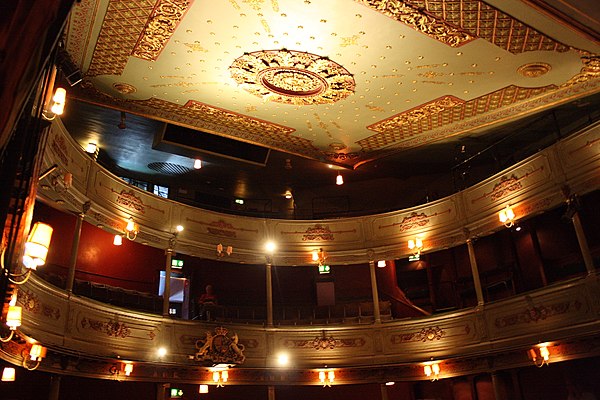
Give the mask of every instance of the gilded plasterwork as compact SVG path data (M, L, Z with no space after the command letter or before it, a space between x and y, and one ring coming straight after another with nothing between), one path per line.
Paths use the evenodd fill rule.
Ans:
M432 139L419 135L425 132L461 121L467 118L485 114L503 107L526 100L554 89L555 85L538 88L526 88L510 86L466 102L458 99L452 101L435 104L421 112L420 108L411 110L397 115L367 127L372 130L378 129L379 133L358 141L364 151L374 150L417 135L421 136L418 142L425 143ZM412 111L419 111L414 114L414 118L409 118ZM449 107L443 107L444 103ZM432 104L427 102L426 106ZM450 96L445 96L454 99Z
M532 63L525 64L521 66L517 69L517 72L522 75L529 78L536 78L543 75L547 73L551 70L551 66L549 64L540 62Z
M108 75L121 75L134 48L138 39L144 28L156 4L156 0L110 0L108 8L94 52L91 64L86 74L87 76Z
M81 327L93 330L97 332L107 334L105 335L120 338L125 338L131 335L131 328L125 325L124 323L112 320L106 321L106 322L84 317L81 321Z
M318 351L323 350L332 350L336 348L347 347L363 347L366 343L364 339L360 338L350 339L336 339L332 336L317 337L311 340L300 340L288 339L283 342L283 345L288 348L300 348L313 349Z
M406 2L395 0L354 0L411 27L412 28L434 39L453 47L457 47L475 39L475 37L442 19L428 14L412 6Z
M533 306L524 310L521 312L497 318L494 323L497 328L503 328L521 324L536 323L540 321L548 319L572 312L578 312L583 305L577 300L572 301L568 300L563 302L559 302L547 305Z
M192 4L193 0L160 0L149 19L147 24L132 53L133 56L147 60L156 60L165 46L188 9Z
M228 336L228 330L223 327L216 327L214 333L207 331L204 339L197 340L195 346L197 350L193 357L198 361L210 361L214 363L242 364L245 359L244 350L245 346L239 343L239 339L237 333L232 336Z
M342 66L328 59L314 54L283 49L285 50L269 50L247 53L236 59L229 68L232 78L245 90L266 100L295 105L308 105L333 103L343 99L354 93L355 85L353 76Z
M557 51L561 52L568 51L568 47L541 33L482 1L472 0L409 0L405 2L428 14L443 20L449 25L458 27L463 31L474 37L484 39L503 49L515 54L527 51Z
M343 230L333 231L326 225L319 224L315 224L314 226L309 227L304 231L281 231L280 234L283 235L302 235L302 241L334 241L334 234L352 233L356 233L356 229L348 230Z

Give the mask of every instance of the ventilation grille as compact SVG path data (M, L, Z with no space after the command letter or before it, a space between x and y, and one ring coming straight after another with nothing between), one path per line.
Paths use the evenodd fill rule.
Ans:
M147 165L148 168L163 174L172 175L180 175L188 173L192 171L192 169L181 165L167 162L154 162Z

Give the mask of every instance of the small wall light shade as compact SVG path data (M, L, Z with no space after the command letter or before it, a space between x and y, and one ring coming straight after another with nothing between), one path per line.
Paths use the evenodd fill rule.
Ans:
M336 185L343 185L344 183L344 181L342 176L339 172L336 178Z
M122 235L118 234L114 236L113 245L117 246L121 246L122 244Z
M138 230L136 226L132 217L131 216L127 222L127 224L125 230L125 235L128 240L132 241L136 239L138 232Z
M290 190L287 190L284 195L286 199L292 199L293 195L292 197L292 194Z
M22 318L22 308L16 305L17 296L15 292L10 300L6 318L6 324L10 330L16 330L17 327L21 326Z
M36 222L31 229L25 247L23 262L26 268L35 270L37 267L45 264L48 251L53 231L53 229L50 225L40 222Z
M194 162L194 169L201 169L202 167L202 160L200 159L195 159Z
M377 267L382 268L386 267L386 261L384 260L379 260L377 263Z
M199 384L199 393L201 394L205 394L209 392L209 386L205 384L201 384L200 386Z
M130 376L133 370L133 364L131 363L125 363L124 366L124 371L126 376Z
M9 367L4 367L2 375L1 381L6 382L11 382L15 381L15 377L16 373L15 368Z

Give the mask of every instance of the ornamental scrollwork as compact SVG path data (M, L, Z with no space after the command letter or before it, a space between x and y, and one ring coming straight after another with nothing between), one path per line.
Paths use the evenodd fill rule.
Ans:
M131 335L131 328L125 325L124 323L112 320L106 321L101 321L88 318L84 317L81 321L81 327L94 330L94 331L106 334L106 335L118 338L125 338Z
M261 97L265 100L288 104L299 105L328 104L336 102L345 98L354 93L355 89L355 81L352 75L345 68L326 57L322 57L311 53L282 49L280 50L263 50L245 54L237 58L229 68L230 74L240 87L252 94Z
M408 26L415 30L424 34L434 39L452 47L458 47L475 39L475 37L457 27L452 25L425 12L420 10L413 6L401 1L395 0L354 0L367 6Z

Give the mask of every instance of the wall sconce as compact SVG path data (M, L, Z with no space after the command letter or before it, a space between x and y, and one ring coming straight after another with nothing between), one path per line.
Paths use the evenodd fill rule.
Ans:
M23 354L23 364L22 362L23 367L31 371L32 371L38 368L40 364L42 359L46 356L47 352L47 348L39 344L33 344L31 348L27 354Z
M22 307L16 305L17 298L17 294L18 293L14 292L9 303L9 305L6 317L6 324L9 328L10 332L9 336L5 338L0 336L0 341L5 343L10 341L14 335L15 332L18 327L21 326L22 318Z
M423 248L423 242L421 238L415 237L415 239L412 239L408 240L408 248L413 252L414 256L419 256Z
M324 265L326 260L327 256L325 252L321 247L320 249L312 251L312 261L317 262L319 266L320 266Z
M216 385L216 387L224 387L224 382L225 384L228 380L228 371L226 370L213 370L213 381Z
M379 260L377 263L377 267L380 268L385 268L386 266L386 261L384 260Z
M329 371L321 370L323 371L319 371L319 379L323 387L331 387L331 384L333 384L335 379L335 372L332 370L327 370Z
M531 348L528 353L529 353L529 357L536 366L541 368L545 365L549 365L550 353L547 344L543 344L538 346L536 352L536 348Z
M52 99L52 104L49 111L46 108L42 114L42 117L46 120L51 121L55 119L57 115L63 115L66 99L66 90L63 88L57 88Z
M50 178L50 184L53 189L58 193L63 193L70 189L72 185L73 180L73 176L70 172L66 172L62 173L59 172ZM45 189L49 189L51 187L47 185L41 186ZM44 178L40 176L40 180Z
M286 192L284 194L285 199L292 199L293 196L291 191L290 190L286 190Z
M433 381L438 380L440 372L440 367L439 363L435 362L427 364L424 367L424 371L425 375Z
M511 205L507 205L505 209L502 210L498 212L500 222L501 222L508 228L512 227L514 225L515 215L515 214L513 210L510 206Z
M229 256L232 254L233 250L232 246L227 246L225 249L224 247L220 242L216 247L218 257L222 257L226 255Z
M15 381L15 377L16 371L15 373L15 368L11 367L4 367L2 374L2 376L1 381L6 382L11 382Z
M128 240L133 241L137 238L138 230L136 226L132 217L130 217L127 223L125 230L125 236Z
M205 394L209 392L209 386L205 384L201 384L200 386L199 384L199 393L201 394Z
M201 169L202 167L202 160L200 159L195 159L194 162L194 169Z
M341 173L338 172L338 174L336 178L336 185L343 185L344 183L343 177L342 177Z

